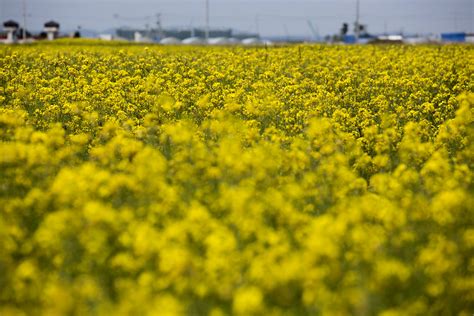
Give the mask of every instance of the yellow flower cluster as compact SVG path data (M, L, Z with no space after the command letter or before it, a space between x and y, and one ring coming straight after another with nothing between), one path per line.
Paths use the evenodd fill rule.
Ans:
M242 48L113 46L63 42L50 45L0 47L0 315L9 315L403 315L471 315L474 309L474 47L466 45L426 46L307 46Z

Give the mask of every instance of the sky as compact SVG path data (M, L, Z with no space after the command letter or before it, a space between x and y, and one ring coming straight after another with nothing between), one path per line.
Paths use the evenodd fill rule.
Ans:
M163 28L175 28L188 29L192 27L203 27L205 23L205 0L28 0L0 0L0 18L2 22L12 18L23 25L23 3L25 3L26 21L27 28L31 30L41 30L44 23L52 19L60 23L63 31L75 30L79 25L83 29L102 31L121 26L144 28L148 25L152 27L156 26L157 14L161 14ZM272 0L210 0L210 28L231 28L238 31L249 32L258 32L264 36L312 36L316 33L322 36L339 32L342 23L346 22L352 25L355 21L357 0L294 0L290 1ZM373 34L402 32L406 34L423 34L447 32L474 32L474 0L360 0L360 23L368 25L368 31Z

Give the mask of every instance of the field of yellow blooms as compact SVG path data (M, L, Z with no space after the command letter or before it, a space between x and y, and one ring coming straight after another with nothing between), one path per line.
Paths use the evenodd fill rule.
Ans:
M218 47L164 47L61 42L57 44L0 47L0 315L473 315L474 306L474 45L422 46L360 46Z

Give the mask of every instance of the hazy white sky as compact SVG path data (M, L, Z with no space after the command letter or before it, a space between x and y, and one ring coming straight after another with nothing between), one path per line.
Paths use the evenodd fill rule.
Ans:
M205 0L52 0L25 0L27 16L27 28L38 31L47 20L53 19L59 22L62 30L73 30L79 25L84 29L103 30L118 26L144 27L147 23L154 26L156 22L156 13L162 13L162 26L187 28L191 26L199 27L204 25L205 7ZM343 22L353 23L355 19L356 0L296 0L289 1L272 0L210 0L210 27L222 28L227 27L242 31L259 31L264 35L311 35L309 20L321 35L337 33ZM459 31L474 32L474 0L360 0L360 22L368 25L369 31L373 33L396 32L402 30L406 33L433 33ZM15 19L22 24L23 0L0 0L0 20Z

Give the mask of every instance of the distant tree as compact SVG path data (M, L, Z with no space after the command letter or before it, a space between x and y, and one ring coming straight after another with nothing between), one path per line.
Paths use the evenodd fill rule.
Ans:
M367 25L365 24L358 24L357 26L357 23L354 27L354 32L357 33L362 34L367 33Z
M332 37L332 42L338 42L342 41L342 36L338 35L339 34L334 34Z
M23 28L19 28L16 32L17 35L16 35L18 39L23 39ZM27 38L31 38L32 36L32 34L28 31L26 29L25 33L25 37Z
M343 23L342 27L340 31L341 36L343 36L347 34L349 26L348 27L348 23Z

